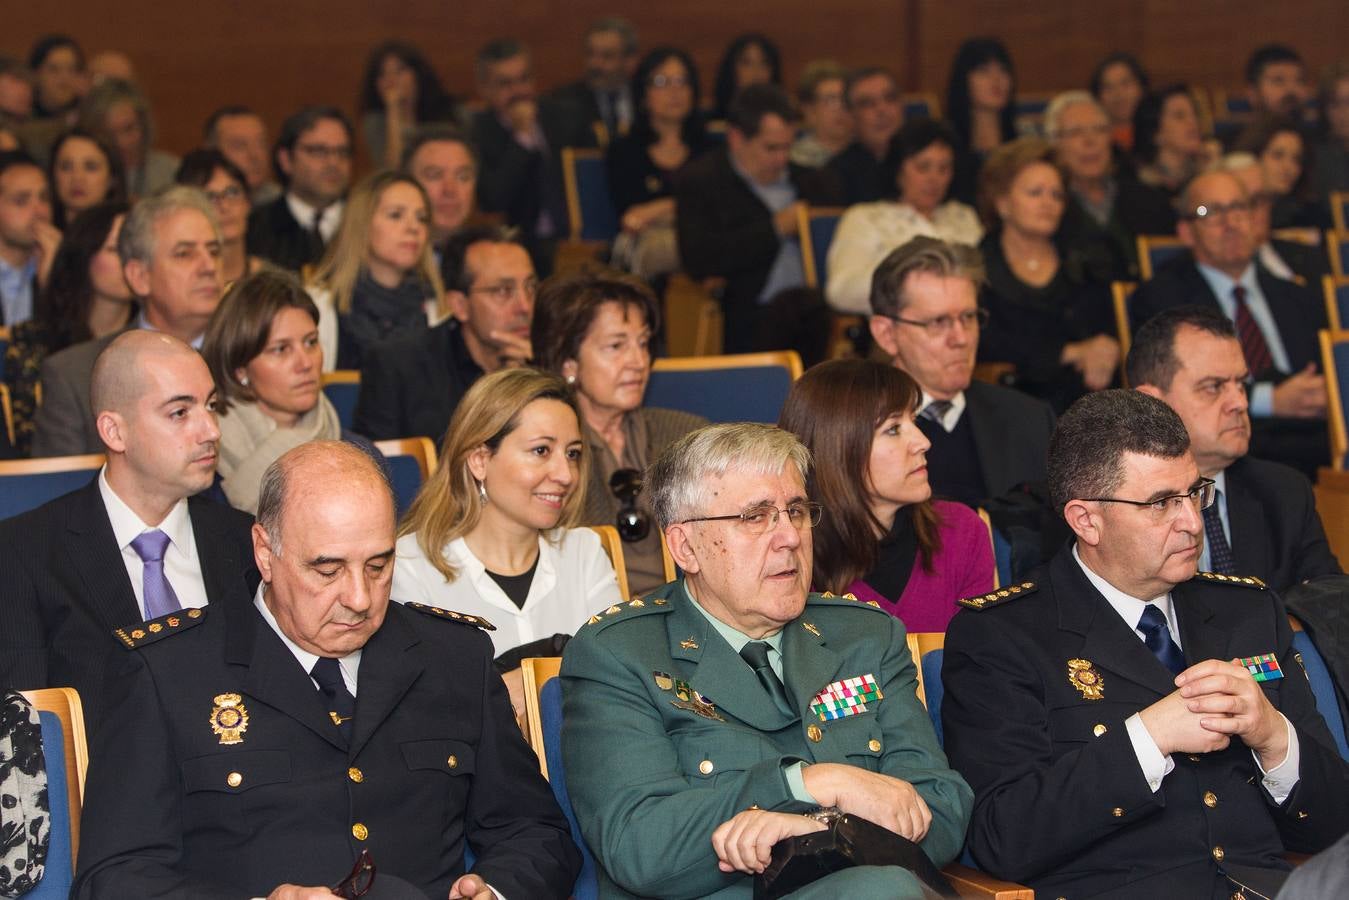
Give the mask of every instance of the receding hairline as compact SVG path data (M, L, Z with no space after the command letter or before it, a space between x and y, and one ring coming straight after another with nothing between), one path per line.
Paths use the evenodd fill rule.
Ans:
M205 365L195 350L177 339L162 333L137 329L119 335L97 357L91 376L90 389L90 406L95 417L104 412L115 412L125 416L140 398L146 386L146 374L152 368L146 364L150 359L195 358Z

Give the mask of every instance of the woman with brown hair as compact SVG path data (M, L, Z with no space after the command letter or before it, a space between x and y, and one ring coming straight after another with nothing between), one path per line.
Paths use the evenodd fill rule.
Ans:
M706 423L704 418L683 412L642 406L652 363L650 344L659 324L658 306L649 286L630 276L584 274L576 277L548 279L536 300L531 336L537 366L562 376L575 388L590 472L582 521L594 525L617 525L624 544L625 563L633 592L644 593L665 582L659 532L652 524L650 507L642 493L642 472L669 444Z
M930 443L913 420L922 393L909 375L894 367L867 360L833 360L811 368L792 386L778 425L796 435L812 453L815 461L806 482L807 496L825 506L825 515L813 531L814 585L819 590L853 594L861 601L873 601L904 622L910 632L944 631L961 598L987 593L993 586L994 561L988 529L974 511L959 503L931 500L925 456Z

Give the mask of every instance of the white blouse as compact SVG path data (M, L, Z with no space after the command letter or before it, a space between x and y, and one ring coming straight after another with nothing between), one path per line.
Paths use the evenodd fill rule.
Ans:
M449 542L445 555L460 574L449 584L423 555L413 533L398 539L391 597L400 602L416 602L484 617L497 629L489 633L496 656L521 645L557 634L573 635L594 614L622 601L613 567L596 534L588 528L563 529L556 544L540 536L538 564L524 606L519 608L501 589L462 538Z
M976 247L983 236L983 230L975 210L953 199L936 208L930 219L921 215L911 205L894 202L877 202L854 205L845 212L838 225L828 253L826 295L829 306L841 313L869 315L872 277L876 268L888 254L917 236L926 236Z

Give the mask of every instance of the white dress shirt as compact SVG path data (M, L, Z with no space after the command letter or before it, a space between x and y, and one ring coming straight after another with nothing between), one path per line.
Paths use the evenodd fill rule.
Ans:
M489 634L497 656L516 647L557 634L572 635L597 612L624 601L619 592L614 570L595 533L586 527L553 531L553 541L540 534L538 563L523 608L515 606L461 537L450 542L444 553L459 574L449 583L422 553L415 534L404 535L397 543L392 595L399 602L414 602L481 616L497 628Z
M126 571L131 583L142 619L146 618L143 581L144 563L130 543L145 531L161 530L170 538L164 557L164 573L183 609L207 606L208 599L186 499L180 500L158 526L147 525L113 490L107 480L106 465L99 473L98 485Z
M323 209L323 213L318 228L325 245L331 241L340 226L345 204L343 200L338 200ZM313 229L314 218L317 209L290 192L285 195L287 205L292 215L303 229Z
M1170 592L1146 602L1126 595L1094 572L1084 563L1074 545L1073 557L1091 583L1142 641L1146 636L1136 627L1149 602L1158 608L1165 616L1172 639L1181 648L1180 632ZM1159 790L1163 780L1174 768L1174 762L1170 755L1163 755L1137 713L1126 719L1126 729L1143 774L1153 792ZM1254 750L1251 754L1263 776L1262 785L1278 805L1289 796L1299 780L1300 747L1296 732L1286 718L1280 713L1287 729L1288 751L1283 762L1266 772Z

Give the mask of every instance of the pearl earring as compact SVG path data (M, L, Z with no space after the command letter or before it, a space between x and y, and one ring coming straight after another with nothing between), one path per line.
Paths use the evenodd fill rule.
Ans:
M245 387L249 386L249 378L245 375L240 378L240 384Z
M568 385L574 385L576 382L576 375L569 375L564 379Z

